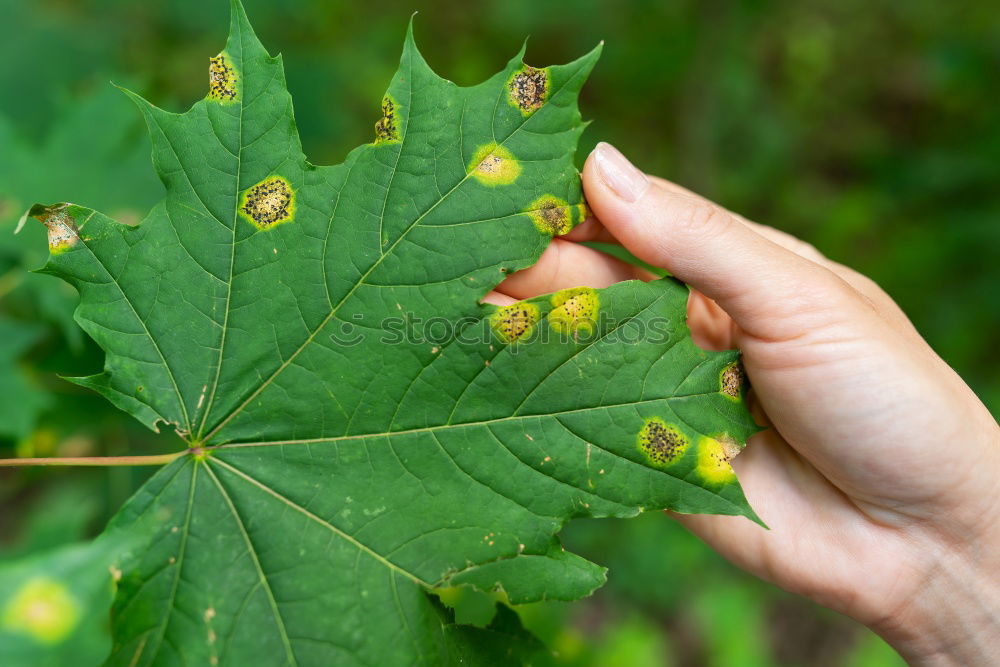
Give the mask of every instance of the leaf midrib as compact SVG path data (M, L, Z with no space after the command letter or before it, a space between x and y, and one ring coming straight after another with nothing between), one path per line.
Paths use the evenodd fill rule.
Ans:
M228 323L231 310L233 277L236 255L236 232L239 215L239 206L241 186L243 143L243 121L246 105L245 96L240 94L240 102L238 151L236 155L237 171L235 178L234 207L231 229L231 253L229 265L229 277L227 283L226 305L222 327L221 336L214 378L212 382L212 387L194 439L200 440L215 400L224 359L224 353L229 330ZM242 26L239 27L240 65L245 71L243 35ZM266 86L258 96L262 96L267 89ZM266 129L265 134L270 131Z

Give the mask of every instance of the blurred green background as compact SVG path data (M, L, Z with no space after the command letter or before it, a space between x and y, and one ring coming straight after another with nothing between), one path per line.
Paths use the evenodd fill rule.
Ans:
M933 346L959 371L995 413L1000 415L1000 125L996 84L1000 63L1000 14L992 2L857 0L786 2L702 0L652 1L352 2L244 0L265 46L283 54L306 153L317 163L336 163L352 146L370 141L383 90L395 68L407 19L415 9L417 42L434 68L461 85L475 83L498 70L529 34L529 63L568 62L605 39L605 53L583 94L582 109L595 122L585 135L581 156L599 140L610 140L648 171L668 177L745 215L797 234L830 256L873 276L898 300ZM100 399L56 377L97 372L103 357L71 320L74 291L55 279L26 272L43 264L47 250L40 224L12 236L19 215L32 203L72 200L134 222L161 193L138 114L108 80L130 86L165 108L179 110L205 94L207 58L224 44L228 9L225 0L0 0L0 247L0 457L137 453L177 448L176 439L148 433ZM572 605L542 604L520 610L525 621L570 665L900 665L900 659L879 639L856 624L739 573L661 514L648 514L635 520L574 522L562 533L567 546L610 568L609 584L592 598ZM141 470L0 470L0 559L40 552L94 534L147 474ZM475 621L477 600L465 600L459 613Z

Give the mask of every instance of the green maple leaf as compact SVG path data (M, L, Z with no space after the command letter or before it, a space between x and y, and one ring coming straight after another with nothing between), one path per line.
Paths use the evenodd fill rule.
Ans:
M314 167L302 154L280 60L267 55L236 2L228 42L210 65L210 93L183 115L165 112L134 96L150 127L155 164L168 193L138 227L126 227L90 209L68 204L34 208L33 214L48 226L52 255L47 268L80 289L79 323L108 352L104 374L79 380L151 427L169 423L189 447L147 483L111 523L110 531L148 532L148 548L123 564L124 575L114 609L114 664L405 664L455 661L526 662L538 649L506 611L485 631L457 625L427 591L459 585L503 591L511 603L584 597L604 581L604 569L562 549L554 535L570 517L634 516L646 507L753 517L727 459L755 428L742 403L737 353L706 353L692 344L684 323L687 288L672 280L569 290L499 309L477 301L508 272L532 265L550 240L583 218L582 194L573 156L583 125L575 101L599 51L564 66L534 69L515 57L503 71L480 85L463 89L433 74L408 33L401 61L383 102L374 142L354 150L340 166ZM420 336L433 321L460 333L439 341Z

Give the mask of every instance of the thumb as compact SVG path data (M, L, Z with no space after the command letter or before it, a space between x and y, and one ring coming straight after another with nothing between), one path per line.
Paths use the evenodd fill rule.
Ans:
M800 335L806 326L815 328L818 309L831 313L855 310L860 302L855 291L833 272L765 238L719 206L677 190L668 190L653 183L612 146L602 141L589 156L582 176L588 204L606 229L638 258L665 269L717 302L745 333L767 340L783 340ZM798 317L809 312L813 317Z

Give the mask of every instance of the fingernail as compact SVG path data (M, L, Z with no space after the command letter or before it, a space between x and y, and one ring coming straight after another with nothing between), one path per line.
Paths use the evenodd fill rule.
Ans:
M600 176L606 185L622 199L629 202L635 202L642 196L649 184L647 177L626 159L624 155L611 145L605 142L601 142L595 147L594 154Z

